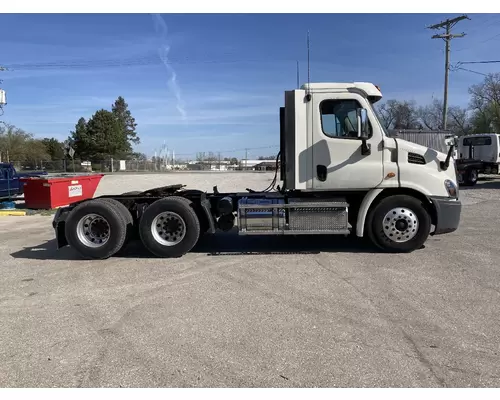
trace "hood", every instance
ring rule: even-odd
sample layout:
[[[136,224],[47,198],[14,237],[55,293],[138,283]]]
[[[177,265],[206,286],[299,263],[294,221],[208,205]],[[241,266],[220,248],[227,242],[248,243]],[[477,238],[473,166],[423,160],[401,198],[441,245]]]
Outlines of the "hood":
[[[405,151],[409,153],[415,153],[420,155],[424,157],[427,162],[430,162],[436,160],[441,161],[445,161],[447,155],[446,154],[419,144],[414,143],[403,139],[398,138],[394,138],[398,145],[399,149]]]

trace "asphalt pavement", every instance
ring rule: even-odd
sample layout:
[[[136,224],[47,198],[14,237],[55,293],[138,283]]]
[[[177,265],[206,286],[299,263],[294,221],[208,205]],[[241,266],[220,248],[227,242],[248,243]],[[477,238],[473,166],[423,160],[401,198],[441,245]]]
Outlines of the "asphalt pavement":
[[[498,387],[500,383],[500,249],[500,196],[497,182],[481,182],[473,189],[462,191],[465,207],[458,232],[429,239],[424,248],[407,255],[383,255],[357,240],[338,238],[239,237],[232,233],[203,238],[193,252],[181,258],[172,260],[152,258],[137,244],[133,244],[118,256],[104,261],[82,261],[69,247],[56,251],[50,216],[0,217],[0,387]]]

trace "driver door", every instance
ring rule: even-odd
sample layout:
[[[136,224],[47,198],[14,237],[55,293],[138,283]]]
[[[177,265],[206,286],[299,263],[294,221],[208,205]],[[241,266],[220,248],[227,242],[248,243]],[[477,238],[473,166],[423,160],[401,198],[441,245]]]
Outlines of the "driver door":
[[[313,96],[312,106],[313,110],[312,136],[313,150],[313,180],[312,185],[314,190],[361,190],[374,188],[383,181],[383,163],[382,136],[377,124],[373,123],[375,117],[369,108],[367,111],[369,131],[369,136],[366,141],[370,148],[369,154],[363,154],[362,147],[362,140],[358,136],[357,109],[362,107],[364,100],[361,96],[353,93],[341,93],[337,94],[317,93]]]

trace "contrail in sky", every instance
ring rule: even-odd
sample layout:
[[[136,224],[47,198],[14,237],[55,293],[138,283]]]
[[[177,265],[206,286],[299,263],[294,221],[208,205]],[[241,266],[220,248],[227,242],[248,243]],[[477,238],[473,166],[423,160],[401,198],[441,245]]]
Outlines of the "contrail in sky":
[[[185,108],[185,104],[182,99],[181,90],[177,80],[177,75],[175,70],[169,60],[168,56],[170,49],[168,37],[168,27],[164,20],[160,14],[151,14],[155,30],[161,37],[162,41],[162,44],[159,49],[159,55],[166,68],[170,75],[168,82],[169,87],[175,95],[177,102],[176,107],[184,120],[186,119],[187,115]]]

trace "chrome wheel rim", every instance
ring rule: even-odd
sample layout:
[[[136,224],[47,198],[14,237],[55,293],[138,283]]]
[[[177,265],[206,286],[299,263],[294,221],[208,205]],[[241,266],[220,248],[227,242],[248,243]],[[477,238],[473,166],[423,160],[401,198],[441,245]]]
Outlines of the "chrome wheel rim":
[[[88,247],[97,248],[104,246],[108,241],[110,237],[110,226],[107,220],[99,214],[87,214],[78,221],[76,232],[77,230],[77,236],[81,243]]]
[[[390,240],[399,243],[404,243],[414,238],[418,232],[419,221],[415,213],[410,209],[403,207],[391,209],[385,216],[383,220],[383,225],[382,229],[386,237]]]
[[[183,219],[176,213],[169,211],[163,212],[157,215],[154,219],[151,226],[151,232],[155,240],[159,243],[165,246],[173,246],[179,243],[184,239],[186,232],[186,225]]]
[[[474,182],[477,180],[477,172],[478,171],[474,170],[472,171],[471,172],[471,181]]]

